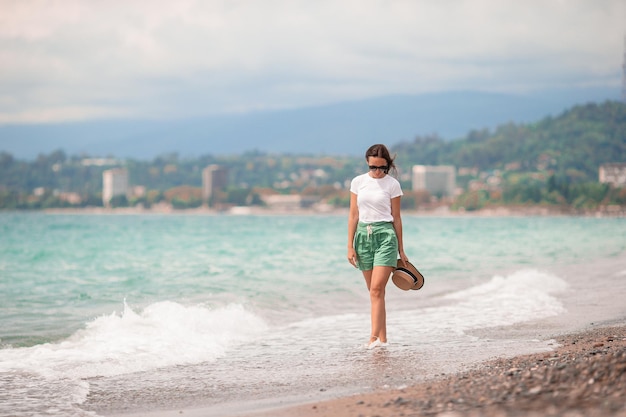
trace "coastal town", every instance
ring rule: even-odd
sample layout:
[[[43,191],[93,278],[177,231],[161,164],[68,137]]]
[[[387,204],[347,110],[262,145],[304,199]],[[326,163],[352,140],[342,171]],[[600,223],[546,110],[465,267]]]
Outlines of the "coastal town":
[[[425,211],[437,211],[441,213],[448,210],[458,196],[462,195],[466,190],[457,185],[457,169],[453,166],[436,166],[414,165],[410,174],[404,174],[403,179],[412,186],[408,191],[411,198],[421,197],[421,208]],[[253,213],[253,205],[234,205],[224,200],[228,184],[228,168],[218,165],[209,165],[202,170],[201,202],[200,208],[224,211],[236,214]],[[285,194],[272,190],[267,190],[260,197],[262,210],[276,212],[295,212],[303,210],[317,212],[329,212],[340,207],[331,204],[319,195],[295,193]],[[113,202],[115,198],[122,198],[128,201],[139,198],[145,197],[145,186],[130,184],[128,170],[123,168],[114,168],[103,171],[102,206],[109,209],[114,207]],[[617,188],[626,187],[626,163],[613,163],[600,166],[597,182]],[[501,192],[501,175],[497,172],[490,175],[473,173],[480,178],[469,182],[467,191],[475,191],[486,190],[490,192]],[[154,209],[161,211],[173,211],[172,203],[163,202]],[[607,207],[606,212],[615,214],[623,212],[620,206]],[[316,176],[325,176],[324,170],[319,171]],[[461,171],[461,175],[468,175],[467,169]],[[535,210],[534,213],[548,212]],[[349,184],[342,184],[346,189]],[[139,204],[139,209],[145,208]],[[529,213],[528,206],[525,211]]]
[[[591,103],[575,106],[557,117],[547,117],[533,124],[505,124],[496,128],[471,131],[464,137],[450,141],[435,135],[417,136],[412,140],[390,145],[395,167],[389,172],[400,181],[403,190],[402,209],[409,212],[434,213],[473,213],[482,212],[593,215],[623,215],[626,210],[626,103],[608,101],[601,104]],[[166,212],[186,210],[241,214],[255,212],[330,212],[348,208],[350,180],[366,170],[363,158],[355,155],[303,154],[280,154],[252,151],[234,155],[214,155],[182,156],[174,152],[158,156],[151,160],[88,155],[68,155],[61,149],[29,161],[20,160],[5,152],[0,152],[0,210],[50,210],[145,211]]]
[[[216,161],[205,166],[200,165],[201,161],[182,161],[174,159],[161,164],[140,164],[113,158],[85,158],[54,162],[48,161],[50,175],[41,175],[43,181],[55,176],[60,177],[56,184],[68,184],[71,180],[63,177],[80,173],[73,188],[82,188],[83,192],[55,187],[52,182],[36,185],[30,191],[12,192],[6,185],[0,186],[0,206],[5,209],[77,210],[107,213],[132,212],[214,212],[236,214],[269,213],[330,213],[346,209],[349,202],[349,180],[362,170],[358,159],[322,157],[274,157],[258,156],[245,164]],[[560,183],[551,169],[549,158],[540,157],[532,172],[522,172],[518,163],[507,164],[501,169],[481,170],[475,167],[458,167],[451,165],[401,165],[394,174],[401,182],[404,194],[402,202],[406,212],[426,213],[571,214],[623,216],[626,212],[626,163],[606,163],[599,166],[596,179],[584,188],[574,188]],[[517,195],[511,194],[512,187],[517,187]],[[573,204],[567,204],[565,197],[569,197]]]

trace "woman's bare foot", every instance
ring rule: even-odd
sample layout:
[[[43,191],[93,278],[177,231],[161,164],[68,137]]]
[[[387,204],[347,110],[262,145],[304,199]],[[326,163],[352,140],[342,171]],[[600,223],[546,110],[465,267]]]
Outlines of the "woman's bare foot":
[[[378,337],[374,336],[372,336],[369,341],[368,344],[366,344],[367,349],[372,349],[378,347],[381,343]]]

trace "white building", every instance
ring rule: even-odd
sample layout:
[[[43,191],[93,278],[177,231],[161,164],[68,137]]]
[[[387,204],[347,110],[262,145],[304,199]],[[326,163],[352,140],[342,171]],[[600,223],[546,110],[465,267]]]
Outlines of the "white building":
[[[277,194],[262,197],[262,199],[269,208],[274,210],[285,211],[296,210],[305,208],[309,208],[319,200],[319,197],[315,196],[305,196],[294,194],[287,195]]]
[[[608,163],[600,166],[599,171],[599,183],[607,183],[611,184],[616,187],[622,187],[626,186],[626,163]]]
[[[426,191],[432,196],[450,197],[454,195],[456,187],[456,171],[454,166],[435,166],[415,165],[413,168],[412,186],[413,191]]]
[[[105,170],[103,173],[103,192],[102,194],[104,206],[108,207],[112,198],[119,195],[127,195],[129,191],[128,170],[121,168],[114,168],[116,169]]]

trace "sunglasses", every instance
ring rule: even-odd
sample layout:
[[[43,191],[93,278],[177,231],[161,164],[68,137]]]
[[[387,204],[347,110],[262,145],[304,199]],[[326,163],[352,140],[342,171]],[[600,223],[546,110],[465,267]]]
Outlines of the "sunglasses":
[[[378,170],[384,172],[384,173],[388,173],[389,167],[387,166],[377,166],[369,165],[369,169],[370,171],[374,171]]]

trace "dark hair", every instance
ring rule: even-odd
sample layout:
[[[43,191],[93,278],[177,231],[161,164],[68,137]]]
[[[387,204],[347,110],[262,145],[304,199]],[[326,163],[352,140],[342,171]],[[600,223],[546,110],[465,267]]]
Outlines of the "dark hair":
[[[396,167],[394,163],[395,155],[392,157],[387,147],[383,144],[376,144],[369,147],[365,153],[365,157],[366,161],[370,161],[367,159],[370,157],[376,157],[385,159],[390,170],[397,172]]]

